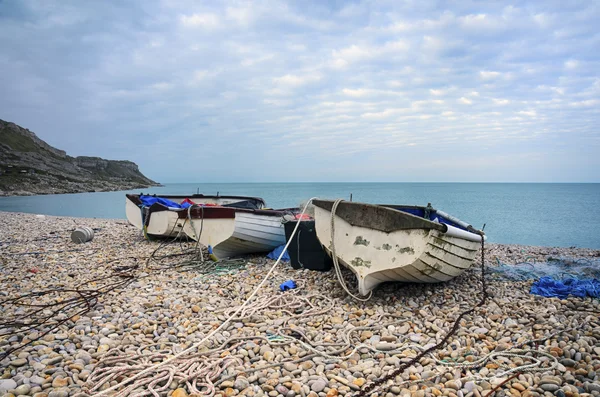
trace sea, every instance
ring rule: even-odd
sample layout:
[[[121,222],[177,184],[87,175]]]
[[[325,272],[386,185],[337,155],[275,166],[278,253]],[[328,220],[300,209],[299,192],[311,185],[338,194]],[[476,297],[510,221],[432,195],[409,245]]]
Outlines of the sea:
[[[130,191],[50,195],[0,198],[0,211],[9,211],[72,217],[125,219],[125,193],[174,194],[192,194],[196,193],[263,197],[270,208],[284,208],[298,206],[312,197],[335,199],[340,198],[367,203],[425,205],[429,203],[435,208],[442,210],[480,229],[485,226],[488,242],[557,247],[579,247],[600,249],[600,184],[496,183],[176,183],[152,188]]]

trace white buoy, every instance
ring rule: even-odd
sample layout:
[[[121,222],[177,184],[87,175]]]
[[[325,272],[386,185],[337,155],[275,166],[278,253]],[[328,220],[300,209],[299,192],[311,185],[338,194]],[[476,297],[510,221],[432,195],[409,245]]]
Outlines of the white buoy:
[[[79,227],[74,230],[71,235],[71,238],[73,242],[78,243],[84,243],[92,240],[94,236],[94,232],[92,228],[83,226],[84,227]]]

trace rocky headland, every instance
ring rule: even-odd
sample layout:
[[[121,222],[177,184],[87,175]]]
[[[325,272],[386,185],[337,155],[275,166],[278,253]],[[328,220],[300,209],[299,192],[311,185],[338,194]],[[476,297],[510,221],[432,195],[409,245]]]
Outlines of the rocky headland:
[[[97,157],[89,157],[85,156],[73,157],[41,140],[34,132],[10,122],[0,120],[0,196],[51,194],[125,190],[149,187],[159,185],[142,174],[136,164],[130,161],[107,160]]]

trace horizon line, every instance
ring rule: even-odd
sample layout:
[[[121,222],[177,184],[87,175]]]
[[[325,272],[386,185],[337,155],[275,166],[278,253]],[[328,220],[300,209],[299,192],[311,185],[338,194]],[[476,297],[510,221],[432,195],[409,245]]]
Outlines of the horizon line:
[[[491,181],[487,182],[479,181],[418,181],[420,182],[412,181],[292,181],[294,182],[286,181],[259,181],[243,182],[239,181],[235,182],[175,182],[171,181],[169,182],[156,182],[162,184],[265,184],[269,183],[278,184],[290,184],[313,183],[366,183],[385,183],[389,184],[404,183],[439,183],[454,184],[458,183],[483,184],[600,184],[600,181],[594,182],[576,181],[578,182],[544,182],[528,181],[524,182],[514,181]]]

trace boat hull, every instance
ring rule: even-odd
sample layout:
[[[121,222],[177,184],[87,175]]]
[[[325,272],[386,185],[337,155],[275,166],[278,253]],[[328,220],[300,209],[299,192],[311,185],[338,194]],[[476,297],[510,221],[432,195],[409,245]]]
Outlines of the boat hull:
[[[162,206],[158,206],[151,211],[151,215],[146,219],[147,215],[143,215],[140,205],[139,195],[126,195],[126,202],[125,207],[127,220],[138,229],[143,230],[143,223],[146,222],[146,234],[161,237],[176,237],[182,235],[185,224],[185,217],[182,209],[172,209]],[[197,204],[224,205],[229,205],[244,201],[252,201],[260,208],[264,206],[264,201],[259,198],[239,196],[206,196],[202,195],[184,196],[177,196],[167,195],[162,197],[178,203],[189,197]]]
[[[222,259],[247,254],[269,252],[286,242],[283,221],[284,212],[273,210],[249,210],[235,209],[235,219],[214,220],[214,225],[206,226],[206,218],[203,233],[199,236],[201,244],[211,246],[217,258]],[[195,216],[183,230],[190,238],[197,239],[192,232],[192,228],[199,230],[202,222],[201,217]],[[205,216],[216,208],[205,208]]]
[[[368,212],[372,209],[357,206],[358,216],[350,217],[343,215],[344,210],[348,211],[348,207],[342,210],[342,216],[336,215],[334,219],[334,240],[336,255],[339,261],[357,276],[359,294],[366,295],[380,283],[388,281],[434,283],[447,281],[461,274],[471,266],[481,243],[452,236],[445,232],[446,227],[424,223],[418,227],[403,227],[398,220],[395,227],[393,219],[397,211],[390,209],[378,209],[388,224],[378,230],[367,221],[377,216]],[[315,219],[317,236],[328,253],[332,256],[331,223],[331,208],[325,208],[315,205]],[[416,226],[420,220],[410,219]]]

